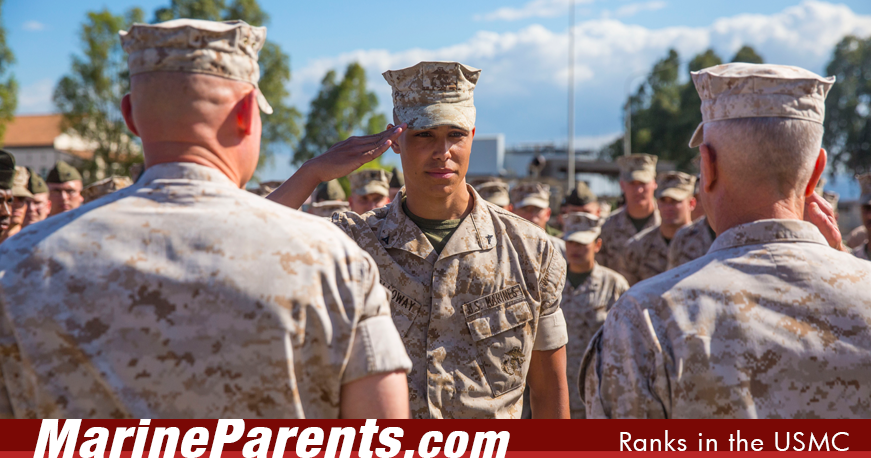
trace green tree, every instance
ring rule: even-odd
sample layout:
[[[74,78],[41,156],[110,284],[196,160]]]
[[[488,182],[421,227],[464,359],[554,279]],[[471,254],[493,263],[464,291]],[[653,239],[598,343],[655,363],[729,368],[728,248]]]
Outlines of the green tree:
[[[835,76],[838,82],[832,87],[826,100],[826,108],[824,146],[830,152],[833,164],[844,166],[849,170],[859,173],[871,172],[871,37],[864,39],[853,36],[847,36],[838,43],[834,49],[832,58],[826,70],[827,74]]]
[[[261,74],[259,84],[260,90],[273,108],[273,114],[262,117],[263,129],[261,144],[260,166],[270,162],[278,148],[294,146],[300,135],[298,121],[302,117],[297,109],[286,104],[290,94],[287,88],[291,79],[290,58],[277,44],[267,40],[259,55]],[[223,0],[171,0],[170,5],[155,10],[155,22],[161,22],[177,18],[190,18],[219,21],[226,20],[242,20],[254,26],[263,26],[268,24],[270,19],[268,14],[262,10],[257,0],[235,0],[229,4]]]
[[[337,81],[337,73],[331,69],[323,78],[319,92],[311,104],[305,127],[305,134],[294,154],[292,163],[299,164],[327,150],[330,146],[355,134],[373,134],[384,130],[387,124],[386,118],[381,114],[375,112],[378,104],[377,96],[366,89],[366,72],[357,62],[349,64],[341,81]],[[378,166],[379,161],[374,161],[373,166]]]
[[[760,64],[764,63],[764,59],[751,47],[745,45],[738,51],[732,59],[731,62],[740,62],[747,63]]]
[[[5,35],[5,29],[2,24],[2,7],[3,0],[0,0],[0,145],[2,145],[7,123],[13,119],[15,111],[17,107],[17,83],[15,79],[11,74],[7,75],[10,66],[14,61],[14,55],[7,45]]]
[[[688,143],[695,129],[701,121],[701,101],[691,79],[681,80],[680,73],[682,65],[679,54],[674,50],[670,50],[664,58],[655,63],[645,81],[629,99],[632,126],[631,137],[632,153],[647,153],[657,155],[663,160],[673,162],[679,170],[695,173],[693,163],[698,151],[688,148]],[[722,59],[710,49],[697,55],[687,63],[686,68],[691,72],[722,64]],[[624,154],[622,137],[602,149],[601,156],[613,159]],[[734,58],[761,60],[752,48],[744,46]]]
[[[60,80],[53,93],[53,101],[63,116],[63,130],[74,132],[86,142],[95,145],[94,158],[86,164],[83,172],[86,182],[95,181],[109,174],[127,174],[130,166],[142,160],[138,141],[127,129],[120,111],[121,98],[129,91],[129,74],[126,63],[126,55],[121,47],[117,32],[127,29],[133,22],[143,22],[143,13],[139,8],[133,8],[124,15],[114,15],[107,9],[97,12],[89,12],[79,34],[82,45],[83,55],[73,55],[71,72]]]

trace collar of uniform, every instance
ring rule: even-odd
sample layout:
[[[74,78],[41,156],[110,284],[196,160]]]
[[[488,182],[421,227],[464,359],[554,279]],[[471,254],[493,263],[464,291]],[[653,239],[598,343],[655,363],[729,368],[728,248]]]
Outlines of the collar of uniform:
[[[225,185],[238,189],[240,188],[225,175],[217,169],[189,162],[173,162],[154,165],[146,169],[138,182],[145,185],[156,180],[170,180],[177,179],[210,182],[217,185]]]
[[[466,185],[474,201],[472,212],[463,221],[451,237],[441,253],[441,258],[471,251],[486,250],[495,246],[494,226],[488,209],[472,186]],[[388,207],[387,216],[379,231],[378,237],[385,249],[400,249],[426,259],[434,249],[426,237],[413,221],[406,215],[402,208],[402,200],[405,193],[404,188],[397,195]]]
[[[603,279],[604,277],[602,268],[596,261],[593,268],[590,273],[590,275],[585,282],[573,289],[575,294],[585,293],[589,291],[598,291],[603,283]],[[573,288],[567,280],[566,284],[569,288]]]
[[[817,228],[810,223],[798,220],[768,219],[744,224],[734,227],[720,234],[714,241],[709,251],[710,252],[743,246],[782,242],[786,243],[795,242],[804,242],[828,245],[826,240]]]

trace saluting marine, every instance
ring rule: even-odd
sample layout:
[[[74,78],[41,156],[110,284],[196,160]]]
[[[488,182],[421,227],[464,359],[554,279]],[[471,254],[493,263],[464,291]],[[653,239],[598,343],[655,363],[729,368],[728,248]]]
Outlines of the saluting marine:
[[[718,235],[707,255],[633,287],[617,301],[588,349],[579,379],[589,418],[871,418],[871,295],[871,264],[842,252],[832,216],[821,211],[814,188],[826,164],[826,151],[821,149],[825,99],[834,80],[796,67],[733,63],[691,73],[701,99],[702,122],[694,134],[689,147],[701,147],[701,195],[710,223]],[[813,224],[802,219],[810,214]]]
[[[272,111],[259,89],[258,53],[265,41],[266,29],[239,21],[217,22],[182,19],[152,25],[136,24],[120,35],[131,75],[131,92],[123,98],[121,109],[128,128],[142,138],[146,170],[137,183],[86,205],[28,227],[0,248],[0,369],[0,415],[21,418],[120,418],[193,417],[337,418],[408,417],[405,373],[411,366],[389,313],[387,297],[372,259],[327,221],[288,209],[241,189],[254,173],[260,149],[260,112]]]
[[[421,62],[416,66],[383,74],[393,90],[394,124],[385,132],[374,136],[349,138],[305,164],[269,198],[293,207],[300,206],[316,183],[347,174],[391,147],[401,158],[406,187],[389,206],[360,215],[350,212],[334,215],[332,220],[376,260],[383,282],[391,294],[391,312],[413,363],[408,379],[412,418],[518,418],[521,414],[521,395],[527,382],[531,388],[532,415],[537,418],[568,418],[568,390],[565,380],[566,323],[559,305],[566,274],[566,262],[544,231],[526,220],[484,201],[465,180],[475,129],[474,89],[481,71],[456,62]]]
[[[683,172],[669,172],[662,175],[658,183],[656,191],[657,203],[661,219],[660,225],[646,229],[629,239],[624,249],[624,275],[630,286],[668,270],[668,253],[669,247],[677,231],[691,222],[691,213],[696,204],[693,192],[696,178]]]
[[[629,239],[644,230],[658,226],[661,221],[654,194],[657,185],[655,180],[657,157],[646,154],[634,154],[627,156],[620,156],[617,161],[620,171],[619,183],[627,204],[623,208],[610,214],[602,228],[603,246],[597,257],[597,262],[624,275],[625,271],[623,264],[625,245]]]
[[[614,271],[596,263],[595,256],[602,246],[601,233],[601,224],[605,221],[593,215],[586,213],[569,213],[564,216],[564,224],[568,266],[567,279],[563,292],[561,305],[569,331],[567,349],[567,379],[574,381],[578,379],[581,363],[586,349],[592,337],[604,322],[608,312],[616,300],[630,287],[624,277]],[[570,391],[571,418],[576,419],[586,418],[584,403],[576,386],[571,386]]]

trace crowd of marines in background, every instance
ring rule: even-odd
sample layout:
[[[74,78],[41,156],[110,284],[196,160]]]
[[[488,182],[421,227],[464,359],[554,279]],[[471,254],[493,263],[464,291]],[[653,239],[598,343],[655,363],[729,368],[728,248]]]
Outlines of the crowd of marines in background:
[[[272,112],[257,86],[256,58],[266,31],[241,22],[176,21],[136,26],[120,35],[131,67],[132,88],[122,105],[127,126],[142,137],[148,168],[137,178],[110,177],[84,187],[81,173],[62,161],[44,179],[0,151],[0,190],[5,196],[0,217],[0,302],[8,316],[0,322],[4,395],[0,397],[0,414],[20,416],[410,416],[414,418],[865,416],[869,414],[871,258],[871,173],[858,176],[863,224],[842,241],[835,222],[838,195],[822,190],[826,153],[819,149],[825,97],[834,80],[792,66],[729,64],[692,73],[703,104],[703,121],[690,143],[700,149],[699,176],[677,171],[657,173],[657,156],[638,153],[618,158],[621,205],[599,198],[583,181],[559,199],[537,180],[464,176],[475,127],[473,92],[482,71],[456,62],[426,62],[383,74],[393,90],[394,120],[382,134],[347,139],[301,167],[288,181],[263,183],[250,193],[243,191],[259,152],[259,114]],[[359,167],[390,149],[401,155],[405,172]],[[808,392],[829,385],[834,401],[816,405],[829,394]],[[751,159],[770,169],[741,169]],[[748,185],[739,174],[762,177]],[[236,117],[229,132],[223,116]],[[50,282],[59,293],[39,291]],[[164,117],[183,98],[189,102]],[[347,176],[349,196],[338,179]],[[212,122],[212,137],[201,133]],[[201,99],[215,106],[202,111]]]

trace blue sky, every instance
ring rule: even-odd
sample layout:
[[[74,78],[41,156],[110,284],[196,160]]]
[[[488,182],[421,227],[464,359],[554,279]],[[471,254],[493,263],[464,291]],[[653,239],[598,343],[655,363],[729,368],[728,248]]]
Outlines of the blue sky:
[[[305,112],[326,70],[343,67],[356,59],[367,69],[371,87],[378,95],[384,112],[390,110],[389,89],[379,73],[425,60],[457,60],[484,70],[476,92],[479,134],[505,133],[507,144],[566,141],[567,0],[399,2],[370,1],[360,2],[259,0],[271,17],[268,35],[290,54],[293,74],[290,102]],[[711,46],[726,59],[745,43],[754,46],[769,62],[798,65],[823,74],[833,45],[846,34],[871,35],[871,2],[855,0],[839,2],[770,0],[693,1],[683,0],[577,0],[576,139],[581,147],[596,147],[620,134],[621,106],[627,87],[637,83],[650,65],[674,46],[685,60]],[[107,8],[118,14],[135,5],[144,9],[149,19],[155,8],[169,4],[168,0],[79,0],[73,1],[5,0],[2,19],[18,63],[12,69],[22,88],[19,98],[19,113],[53,112],[50,96],[55,82],[69,70],[70,56],[77,51],[79,27],[87,11]],[[265,177],[284,177],[290,170],[281,157]]]

